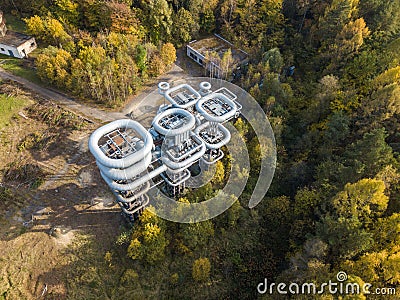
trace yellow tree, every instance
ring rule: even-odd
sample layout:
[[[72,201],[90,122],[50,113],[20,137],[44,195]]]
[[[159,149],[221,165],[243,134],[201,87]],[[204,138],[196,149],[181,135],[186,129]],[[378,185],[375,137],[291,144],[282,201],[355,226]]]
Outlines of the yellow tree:
[[[333,198],[332,203],[339,216],[350,218],[355,217],[361,220],[366,221],[370,220],[383,214],[387,207],[389,198],[384,193],[385,189],[385,185],[382,180],[372,179],[363,179],[353,184],[347,184],[342,192],[340,192]]]
[[[46,30],[45,25],[43,21],[39,16],[36,15],[34,16],[24,20],[26,24],[28,33],[34,36],[38,39],[40,40],[44,40],[46,34]]]
[[[68,87],[71,77],[70,71],[73,60],[69,52],[50,46],[41,53],[36,60],[37,73],[41,79],[56,85],[58,87],[63,88]]]
[[[200,282],[204,282],[208,280],[209,280],[210,274],[211,266],[210,262],[208,258],[200,258],[196,260],[195,260],[193,264],[192,271],[192,276],[195,281]]]
[[[162,221],[156,216],[147,210],[145,210],[141,218],[141,222],[134,230],[131,242],[128,248],[128,256],[133,259],[139,259],[144,261],[150,264],[154,264],[158,261],[163,259],[165,254],[165,249],[168,244],[165,234],[165,230],[162,226]]]
[[[351,21],[344,26],[341,32],[337,35],[336,39],[336,43],[340,52],[339,54],[347,55],[351,53],[357,52],[364,42],[364,39],[369,36],[370,32],[363,18],[360,18],[354,21]]]
[[[176,61],[176,50],[172,43],[166,43],[164,44],[163,44],[160,50],[160,57],[163,62],[166,66],[170,66],[172,64]]]

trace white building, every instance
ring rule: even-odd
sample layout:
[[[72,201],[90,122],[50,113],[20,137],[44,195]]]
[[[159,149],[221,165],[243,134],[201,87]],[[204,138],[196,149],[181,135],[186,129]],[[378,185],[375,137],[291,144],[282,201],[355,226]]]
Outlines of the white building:
[[[0,54],[8,55],[9,56],[19,58],[23,58],[27,57],[29,53],[30,53],[38,47],[34,38],[30,36],[24,34],[7,30],[4,17],[2,12],[0,10]]]
[[[189,43],[186,48],[187,56],[210,72],[212,77],[221,78],[223,71],[221,68],[221,61],[225,53],[230,49],[232,62],[231,60],[230,68],[234,76],[239,73],[242,66],[247,64],[249,60],[249,55],[244,51],[234,46],[234,45],[217,34],[213,34],[215,35],[201,40],[196,40]]]

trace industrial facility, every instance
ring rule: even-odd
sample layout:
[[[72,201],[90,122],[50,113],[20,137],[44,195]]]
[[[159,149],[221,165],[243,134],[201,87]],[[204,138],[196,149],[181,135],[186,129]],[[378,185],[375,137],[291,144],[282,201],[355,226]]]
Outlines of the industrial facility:
[[[152,122],[152,126],[147,130],[139,123],[131,119],[117,120],[99,128],[91,136],[89,140],[89,149],[94,156],[102,177],[115,195],[117,202],[128,219],[133,222],[150,202],[147,192],[157,185],[164,194],[174,197],[180,194],[185,188],[185,182],[192,177],[191,167],[197,165],[202,169],[206,169],[224,157],[224,152],[220,149],[230,142],[231,136],[230,132],[223,124],[239,116],[242,107],[237,101],[237,96],[225,87],[213,91],[210,82],[201,82],[197,90],[188,84],[181,84],[171,88],[168,82],[161,82],[158,86],[158,92],[169,102],[160,106],[157,114]]]

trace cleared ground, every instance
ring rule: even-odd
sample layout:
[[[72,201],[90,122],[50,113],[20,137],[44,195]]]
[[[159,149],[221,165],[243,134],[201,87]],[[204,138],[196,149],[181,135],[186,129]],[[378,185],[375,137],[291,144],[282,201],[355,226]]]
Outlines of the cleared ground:
[[[89,241],[94,239],[98,242],[92,256],[94,260],[101,258],[112,245],[118,232],[121,221],[118,208],[114,206],[113,198],[100,179],[93,160],[87,148],[87,137],[96,125],[82,121],[73,114],[7,83],[1,83],[0,92],[4,97],[16,97],[22,104],[26,99],[27,107],[13,112],[7,125],[0,129],[0,168],[2,176],[0,192],[0,299],[38,299],[43,294],[44,299],[65,299],[67,288],[75,279],[66,272],[80,256],[85,257]]]

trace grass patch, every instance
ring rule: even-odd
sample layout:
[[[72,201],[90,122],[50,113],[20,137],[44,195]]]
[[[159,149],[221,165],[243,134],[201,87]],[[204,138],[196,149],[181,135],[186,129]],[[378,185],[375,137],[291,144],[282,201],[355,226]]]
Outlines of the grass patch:
[[[21,97],[17,97],[9,96],[2,94],[0,94],[0,129],[6,126],[10,121],[12,117],[22,109],[33,103],[29,100],[29,99]]]
[[[25,33],[26,33],[26,25],[24,21],[23,21],[19,18],[10,14],[5,14],[7,29],[18,32]]]
[[[20,59],[10,58],[6,56],[3,58],[2,56],[3,61],[1,65],[0,66],[7,71],[17,76],[19,76],[37,84],[40,84],[41,82],[40,78],[39,78],[34,70],[30,68],[25,67],[24,65],[24,61]]]

